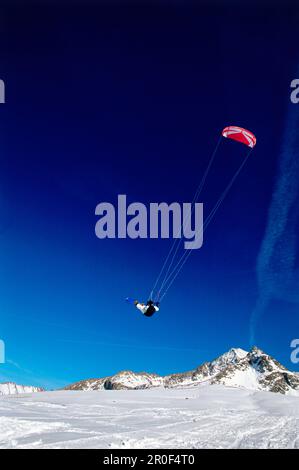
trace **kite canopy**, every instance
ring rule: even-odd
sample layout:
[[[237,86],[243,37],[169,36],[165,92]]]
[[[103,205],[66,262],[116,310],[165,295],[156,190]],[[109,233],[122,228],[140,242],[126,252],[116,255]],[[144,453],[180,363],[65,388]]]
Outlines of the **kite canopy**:
[[[224,128],[222,132],[222,136],[239,142],[244,144],[252,148],[256,145],[256,138],[253,133],[243,128],[236,126],[229,126],[225,128]]]

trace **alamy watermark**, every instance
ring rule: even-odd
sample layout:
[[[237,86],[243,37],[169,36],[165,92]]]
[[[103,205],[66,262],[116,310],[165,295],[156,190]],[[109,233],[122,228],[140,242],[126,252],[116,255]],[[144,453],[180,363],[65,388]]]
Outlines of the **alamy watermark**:
[[[112,238],[129,238],[133,239],[142,238],[184,238],[184,249],[198,249],[202,247],[203,243],[203,203],[179,203],[175,202],[168,204],[164,202],[158,203],[150,203],[148,208],[142,203],[138,202],[134,202],[128,205],[126,195],[118,195],[117,202],[117,207],[108,202],[102,202],[97,205],[95,210],[95,214],[100,217],[95,226],[95,234],[99,239]]]
[[[293,339],[291,342],[290,347],[294,349],[293,350],[291,353],[290,359],[292,363],[297,364],[299,363],[299,339]]]
[[[5,85],[4,81],[0,79],[0,104],[4,104],[5,102]]]
[[[3,363],[1,364],[5,363],[5,345],[4,341],[0,339],[0,364]]]
[[[293,90],[290,95],[290,99],[293,104],[295,104],[299,103],[299,79],[293,79],[290,85],[291,89]]]

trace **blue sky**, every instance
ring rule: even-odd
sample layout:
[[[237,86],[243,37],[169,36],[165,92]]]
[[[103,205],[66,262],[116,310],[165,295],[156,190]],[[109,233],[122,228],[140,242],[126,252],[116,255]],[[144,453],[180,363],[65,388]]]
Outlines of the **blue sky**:
[[[256,268],[268,221],[268,213],[277,179],[282,151],[288,152],[284,136],[288,125],[290,82],[296,77],[298,60],[297,33],[298,10],[253,8],[249,11],[228,5],[216,8],[163,4],[114,7],[79,3],[71,9],[65,6],[3,8],[1,27],[0,75],[6,84],[6,105],[1,105],[0,158],[0,255],[0,336],[6,343],[7,364],[0,365],[0,379],[55,388],[80,379],[110,375],[122,369],[145,370],[163,374],[190,369],[234,347],[250,348],[250,320],[262,291]],[[256,133],[258,143],[249,161],[205,235],[203,248],[193,253],[162,305],[160,313],[151,319],[145,318],[123,301],[127,295],[145,300],[171,244],[171,240],[98,240],[94,233],[96,204],[103,201],[115,203],[118,194],[126,194],[129,202],[190,202],[222,128],[230,124],[242,125]],[[290,342],[299,332],[298,303],[285,296],[272,293],[256,325],[255,343],[291,368],[297,370],[290,362]],[[201,199],[208,211],[244,154],[245,147],[224,141]],[[295,235],[294,251],[299,247]]]

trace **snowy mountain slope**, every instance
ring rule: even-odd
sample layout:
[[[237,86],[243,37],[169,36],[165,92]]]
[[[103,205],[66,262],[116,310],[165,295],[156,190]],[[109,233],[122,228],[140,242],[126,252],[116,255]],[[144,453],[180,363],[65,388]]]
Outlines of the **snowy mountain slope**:
[[[144,389],[154,387],[163,386],[163,378],[155,374],[151,374],[143,372],[141,373],[135,373],[131,371],[122,371],[107,379],[104,383],[104,388],[108,390],[133,389]]]
[[[178,448],[183,449],[206,448],[299,448],[299,399],[295,397],[259,391],[255,392],[243,389],[236,389],[219,385],[208,387],[196,387],[184,389],[170,389],[156,388],[144,390],[117,390],[109,394],[105,390],[84,392],[64,391],[46,392],[15,396],[0,396],[1,419],[0,434],[0,448],[103,448],[107,449],[160,448]]]
[[[273,358],[254,346],[250,352],[245,351],[239,348],[233,348],[221,356],[210,362],[206,362],[197,368],[193,370],[182,373],[173,374],[163,377],[154,374],[142,373],[136,373],[129,371],[124,371],[107,378],[83,380],[65,388],[68,390],[72,390],[131,389],[137,389],[150,388],[162,386],[166,388],[183,388],[202,385],[215,384],[220,384],[232,387],[240,387],[247,388],[251,390],[262,390],[281,393],[288,393],[299,394],[299,378],[297,374],[289,371]]]
[[[197,385],[201,383],[208,382],[219,373],[223,371],[227,366],[237,364],[239,360],[240,360],[247,356],[248,352],[243,350],[239,348],[232,348],[230,350],[211,362],[206,362],[194,370],[188,372],[182,373],[174,374],[164,377],[164,386],[168,388],[172,387]]]
[[[39,387],[30,386],[26,386],[18,384],[11,382],[8,382],[4,383],[0,383],[0,395],[6,395],[17,394],[26,393],[39,392],[43,391],[43,389]]]
[[[112,376],[98,379],[90,379],[77,382],[66,387],[65,390],[80,390],[84,391],[93,390],[100,390],[104,389],[109,390],[134,389],[144,389],[159,386],[163,386],[163,378],[155,374],[151,374],[143,372],[137,373],[130,371],[122,371]]]
[[[211,383],[220,383],[224,385],[242,387],[254,390],[262,390],[281,393],[288,393],[299,394],[299,377],[294,373],[289,371],[277,361],[259,349],[254,347],[247,355],[239,360],[234,364],[230,364],[212,379]]]
[[[85,391],[100,390],[104,389],[104,383],[107,378],[100,378],[98,379],[89,379],[76,382],[64,388],[64,390],[70,390],[79,391],[77,390]]]

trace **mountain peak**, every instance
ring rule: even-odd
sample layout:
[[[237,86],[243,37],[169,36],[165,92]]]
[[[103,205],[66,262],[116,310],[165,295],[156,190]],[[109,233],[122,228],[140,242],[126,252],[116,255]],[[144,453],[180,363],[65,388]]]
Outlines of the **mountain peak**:
[[[257,355],[268,355],[265,352],[256,346],[255,345],[251,348],[250,353]]]
[[[227,352],[234,354],[239,358],[241,359],[246,356],[247,356],[248,352],[249,351],[244,350],[241,348],[232,348]]]

